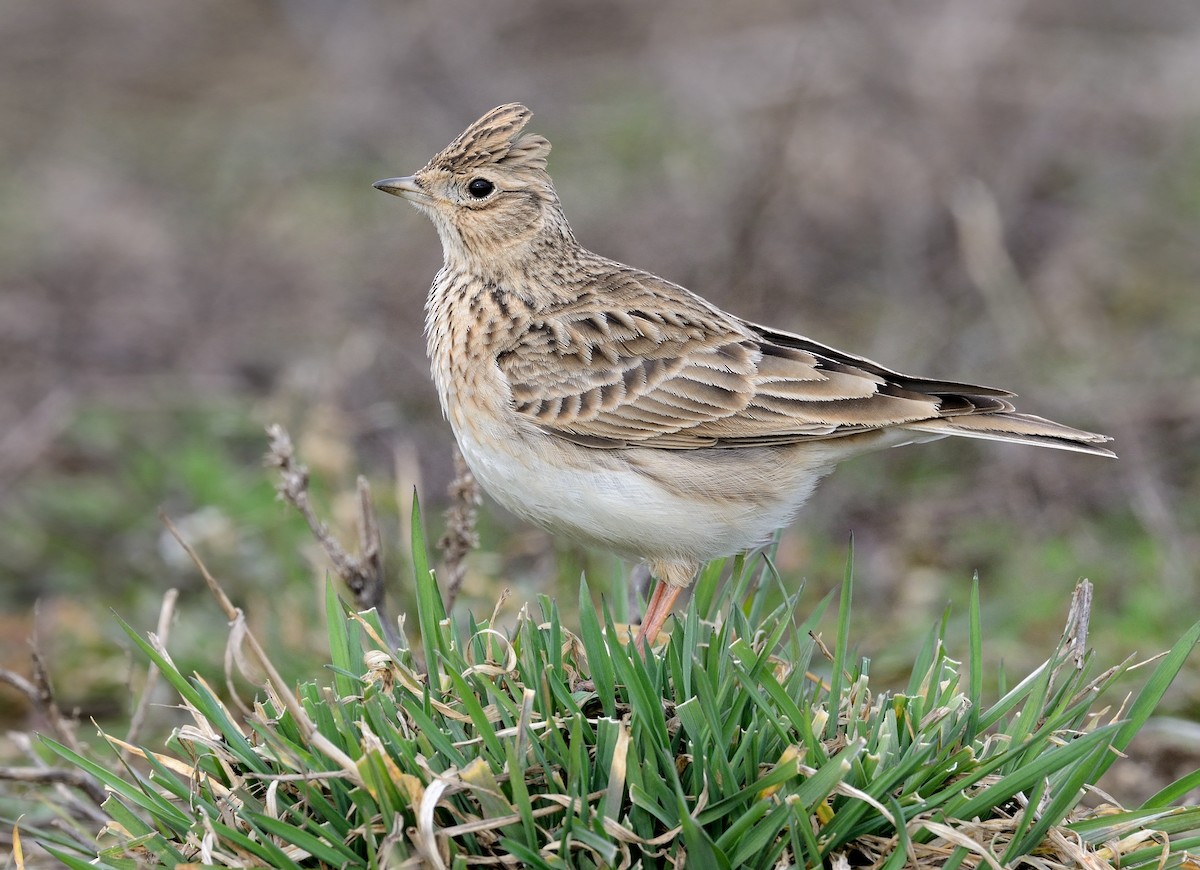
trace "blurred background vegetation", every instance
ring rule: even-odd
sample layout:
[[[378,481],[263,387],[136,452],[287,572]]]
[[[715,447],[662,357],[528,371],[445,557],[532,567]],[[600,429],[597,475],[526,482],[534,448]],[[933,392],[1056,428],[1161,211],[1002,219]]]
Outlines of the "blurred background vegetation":
[[[441,254],[432,226],[370,183],[415,170],[486,108],[519,99],[537,113],[531,127],[555,143],[550,167],[579,239],[590,248],[678,281],[734,312],[870,356],[905,372],[1008,386],[1023,395],[1022,409],[1116,436],[1120,462],[1003,445],[951,441],[854,460],[828,479],[779,546],[778,568],[820,596],[838,584],[853,532],[862,655],[902,662],[948,603],[963,615],[970,576],[980,572],[990,652],[1017,665],[1043,660],[1078,576],[1094,580],[1100,605],[1093,641],[1107,660],[1164,649],[1200,612],[1200,7],[1191,0],[903,0],[742,0],[735,4],[603,0],[445,0],[441,2],[208,0],[205,4],[6,0],[0,24],[0,665],[24,671],[33,611],[65,705],[99,717],[124,715],[130,669],[110,609],[149,629],[166,588],[184,591],[171,648],[211,666],[225,640],[221,618],[155,515],[167,511],[245,606],[257,629],[294,654],[295,677],[312,674],[322,640],[314,626],[327,567],[261,467],[265,423],[288,424],[329,517],[349,521],[356,473],[370,476],[390,530],[393,611],[407,607],[401,507],[417,485],[435,526],[453,470],[451,442],[426,371],[421,304]],[[488,613],[506,585],[517,603],[549,590],[569,612],[581,567],[599,590],[623,569],[608,556],[581,553],[485,504],[464,603]],[[1200,680],[1194,667],[1170,703],[1185,716],[1200,713]],[[6,724],[23,721],[17,699],[0,694]]]

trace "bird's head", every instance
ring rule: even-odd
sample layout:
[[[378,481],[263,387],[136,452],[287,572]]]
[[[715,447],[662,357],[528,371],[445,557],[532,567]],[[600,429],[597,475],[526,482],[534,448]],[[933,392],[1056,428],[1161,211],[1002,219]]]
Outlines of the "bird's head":
[[[446,262],[496,262],[518,257],[539,240],[572,240],[545,164],[551,143],[539,135],[519,135],[533,115],[525,106],[513,102],[495,108],[476,121],[414,175],[377,181],[375,188],[405,198],[432,220],[441,236]]]

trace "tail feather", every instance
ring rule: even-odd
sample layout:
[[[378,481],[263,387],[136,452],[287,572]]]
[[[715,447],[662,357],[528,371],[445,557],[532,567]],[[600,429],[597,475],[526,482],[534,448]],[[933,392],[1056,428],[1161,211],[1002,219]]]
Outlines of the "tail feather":
[[[1111,441],[1110,437],[1077,429],[1037,416],[1013,412],[1000,412],[932,419],[906,424],[903,428],[957,436],[1035,445],[1115,458],[1115,452],[1098,445]]]

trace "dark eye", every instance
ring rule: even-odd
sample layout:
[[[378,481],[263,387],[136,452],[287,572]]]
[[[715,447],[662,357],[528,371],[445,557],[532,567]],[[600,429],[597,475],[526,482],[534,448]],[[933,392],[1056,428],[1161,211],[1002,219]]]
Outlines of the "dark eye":
[[[493,192],[494,188],[493,183],[483,178],[476,178],[469,182],[467,189],[470,195],[475,198],[480,199],[484,198]]]

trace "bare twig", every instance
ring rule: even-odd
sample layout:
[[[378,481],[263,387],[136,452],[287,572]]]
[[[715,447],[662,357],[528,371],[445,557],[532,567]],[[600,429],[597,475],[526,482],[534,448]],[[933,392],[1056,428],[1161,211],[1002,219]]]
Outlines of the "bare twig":
[[[151,662],[141,696],[131,719],[125,739],[126,743],[135,743],[146,716],[160,673],[157,666]],[[167,639],[179,590],[169,589],[164,596],[156,629],[156,634],[165,645]]]
[[[37,700],[37,690],[34,684],[16,672],[6,669],[0,669],[0,683],[5,683],[13,687],[23,694],[36,704]]]
[[[456,474],[448,490],[452,502],[446,512],[446,531],[438,542],[438,547],[442,551],[444,574],[447,584],[446,610],[450,610],[458,596],[466,571],[466,557],[479,543],[476,527],[477,507],[481,499],[479,486],[460,451],[455,448],[454,461]]]
[[[107,792],[90,776],[78,770],[53,768],[11,767],[0,767],[0,780],[36,784],[66,785],[84,791],[98,806],[108,798]]]
[[[361,474],[357,479],[356,484],[359,501],[359,511],[357,519],[360,555],[357,560],[359,567],[358,575],[368,578],[368,582],[364,584],[361,601],[356,591],[356,601],[363,605],[358,609],[380,608],[384,599],[384,575],[382,561],[382,541],[377,519],[374,510],[369,481]]]
[[[76,752],[80,749],[73,726],[69,719],[62,714],[55,697],[49,674],[40,651],[40,644],[37,627],[36,609],[33,633],[30,641],[33,670],[32,693],[27,693],[35,707],[46,719],[52,731],[61,742]]]
[[[59,742],[78,752],[80,748],[72,724],[62,713],[57,703],[47,670],[40,652],[36,628],[30,642],[33,678],[29,679],[6,669],[0,669],[0,681],[13,687],[26,696],[33,707],[46,721],[50,730]],[[62,770],[46,767],[36,754],[30,753],[34,766],[26,768],[6,767],[0,768],[0,779],[22,782],[56,784],[62,792],[64,806],[70,806],[80,817],[97,819],[96,810],[62,787],[71,786],[81,790],[98,806],[108,797],[105,791],[95,779],[80,771]],[[22,738],[28,749],[28,738]]]
[[[382,565],[382,542],[372,505],[369,485],[364,477],[358,478],[359,508],[358,520],[360,555],[356,557],[349,554],[333,536],[327,525],[317,517],[311,505],[308,492],[309,472],[306,466],[296,461],[294,448],[289,434],[280,424],[273,424],[267,428],[271,446],[264,462],[280,471],[280,480],[277,490],[281,498],[301,514],[333,565],[334,570],[352,593],[357,610],[376,609],[388,641],[393,647],[398,645],[395,628],[386,613],[384,602],[384,575]]]

